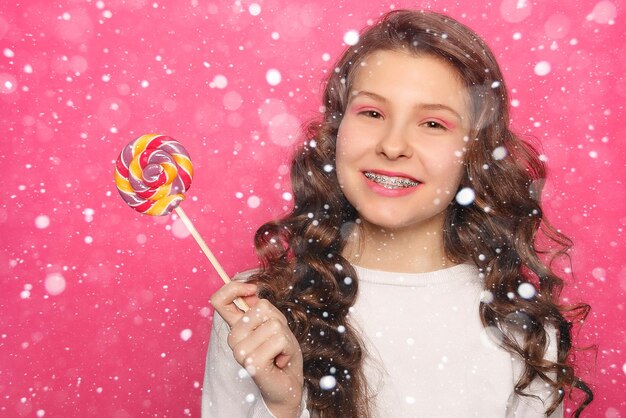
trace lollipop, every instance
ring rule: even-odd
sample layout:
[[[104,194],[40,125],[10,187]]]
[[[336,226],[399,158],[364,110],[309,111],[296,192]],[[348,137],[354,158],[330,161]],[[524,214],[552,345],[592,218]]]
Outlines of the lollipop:
[[[166,135],[148,134],[142,136],[128,144],[122,151],[116,162],[115,179],[116,185],[123,200],[132,208],[141,213],[156,216],[169,215],[180,203],[185,198],[184,194],[190,187],[193,174],[193,167],[187,151],[181,144]]]
[[[193,175],[193,167],[188,153],[182,145],[170,137],[157,134],[146,134],[134,140],[124,147],[116,162],[116,167],[114,175],[117,188],[123,200],[132,208],[141,213],[154,216],[163,216],[175,211],[181,219],[224,282],[229,283],[230,279],[202,238],[191,221],[179,205],[185,198],[184,193],[189,189]],[[249,309],[246,303],[238,298],[235,303],[244,311]]]

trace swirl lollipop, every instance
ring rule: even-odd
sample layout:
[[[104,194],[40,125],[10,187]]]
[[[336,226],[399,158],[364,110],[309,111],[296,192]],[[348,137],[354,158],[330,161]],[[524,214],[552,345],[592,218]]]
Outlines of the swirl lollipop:
[[[116,162],[116,167],[114,175],[117,188],[123,200],[132,208],[141,213],[154,216],[163,216],[175,211],[181,219],[224,282],[229,283],[230,279],[202,238],[191,221],[179,205],[185,198],[184,193],[189,189],[193,175],[193,167],[188,153],[182,145],[170,137],[157,134],[146,134],[129,143],[121,152]],[[246,303],[239,299],[234,302],[244,311],[249,309]]]
[[[187,151],[182,145],[170,137],[156,134],[146,134],[128,144],[122,151],[116,162],[115,179],[116,185],[123,200],[132,208],[139,212],[154,216],[161,216],[170,214],[180,203],[185,198],[184,193],[189,189],[193,175],[193,167]]]

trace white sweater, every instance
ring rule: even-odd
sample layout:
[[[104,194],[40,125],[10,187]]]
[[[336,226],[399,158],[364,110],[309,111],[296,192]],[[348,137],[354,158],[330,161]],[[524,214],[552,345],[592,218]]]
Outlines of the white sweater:
[[[512,396],[514,384],[524,363],[496,345],[481,323],[478,311],[482,288],[476,267],[468,265],[459,265],[434,272],[413,274],[378,271],[355,266],[359,280],[359,294],[350,320],[361,331],[368,353],[365,368],[366,377],[374,397],[375,417],[467,417],[532,418],[545,417],[545,407],[539,399]],[[252,380],[234,359],[226,341],[228,328],[220,316],[215,314],[206,364],[202,401],[202,417],[245,417],[268,418],[273,417],[265,405],[258,389]],[[551,400],[543,382],[537,381],[531,385],[531,391],[547,403]],[[556,343],[552,332],[546,358],[556,359]],[[561,405],[551,417],[563,417]],[[301,418],[310,416],[303,403]]]

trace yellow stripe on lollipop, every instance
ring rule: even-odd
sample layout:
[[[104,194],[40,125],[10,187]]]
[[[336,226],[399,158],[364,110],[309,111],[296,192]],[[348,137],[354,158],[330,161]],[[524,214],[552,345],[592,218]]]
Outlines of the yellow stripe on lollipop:
[[[147,135],[143,135],[135,141],[135,143],[133,147],[133,158],[137,156],[146,149],[150,142],[155,138],[161,136],[160,134],[145,134]]]
[[[143,172],[141,167],[139,163],[139,159],[140,158],[137,157],[133,158],[129,166],[129,171],[132,176],[139,181],[143,181]]]
[[[114,175],[116,185],[119,190],[126,193],[130,194],[134,194],[134,190],[133,190],[129,181],[123,176],[119,173],[117,169],[116,168]]]
[[[161,186],[156,190],[156,191],[149,199],[149,200],[156,201],[160,200],[167,196],[170,193],[171,189],[171,184],[166,184]]]
[[[155,193],[148,200],[156,201],[161,199],[170,194],[172,188],[171,183],[176,178],[177,174],[177,170],[175,166],[169,163],[162,163],[161,166],[164,170],[166,174],[166,182],[162,185],[156,189]]]
[[[186,171],[189,175],[191,178],[193,175],[193,167],[191,162],[189,158],[183,155],[179,154],[172,154],[173,157],[177,164]]]
[[[152,140],[157,137],[162,135],[156,134],[147,134],[142,136],[136,140],[133,146],[132,159],[129,165],[129,170],[130,174],[134,176],[138,180],[143,180],[143,175],[142,170],[139,163],[139,158],[140,154],[144,151]]]
[[[161,166],[164,170],[167,177],[166,184],[170,183],[177,177],[178,171],[176,167],[176,166],[171,163],[166,162],[161,164]]]
[[[180,194],[174,194],[176,195],[167,196],[164,198],[159,200],[149,209],[145,213],[149,215],[155,216],[159,216],[167,209],[171,202],[176,200],[180,200],[180,201],[184,200],[184,195]]]

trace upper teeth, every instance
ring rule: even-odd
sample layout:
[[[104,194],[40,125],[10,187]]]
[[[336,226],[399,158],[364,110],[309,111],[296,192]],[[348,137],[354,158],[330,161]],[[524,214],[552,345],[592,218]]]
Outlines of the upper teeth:
[[[374,173],[368,172],[363,173],[367,178],[380,184],[386,188],[401,188],[414,187],[420,184],[419,182],[405,178],[399,177],[392,177]]]

